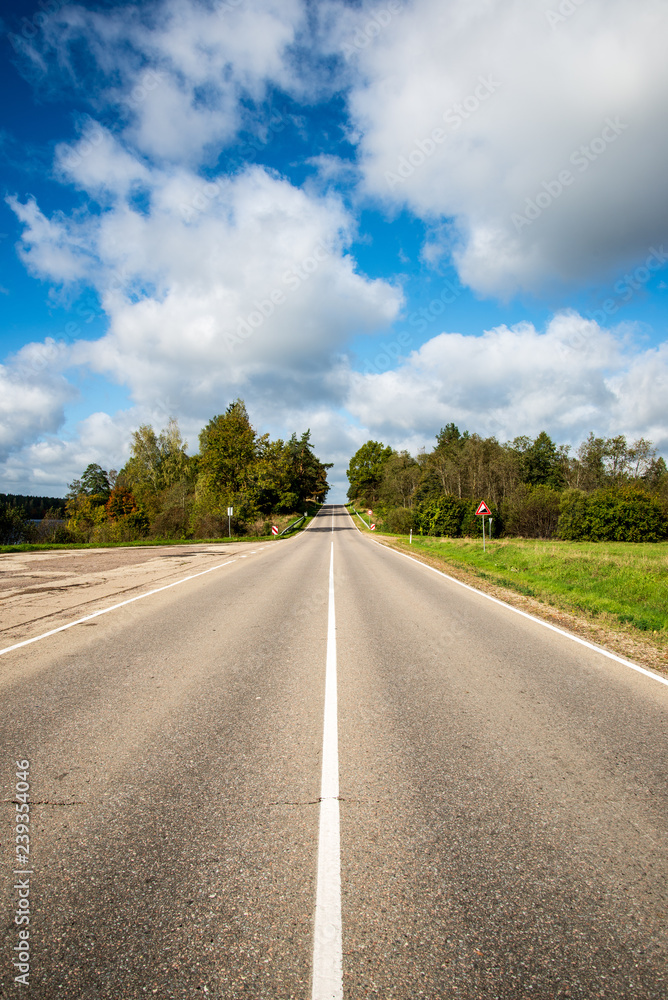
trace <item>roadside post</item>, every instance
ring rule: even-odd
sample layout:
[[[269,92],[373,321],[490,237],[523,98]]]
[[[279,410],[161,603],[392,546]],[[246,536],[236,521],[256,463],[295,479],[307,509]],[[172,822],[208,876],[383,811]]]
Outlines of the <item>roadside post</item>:
[[[412,535],[413,531],[411,527],[409,535],[409,544],[413,545],[412,544]]]
[[[230,506],[227,508],[228,518],[228,536],[231,540],[231,517],[233,514],[233,508],[234,507]]]
[[[483,549],[485,553],[485,523],[484,521],[485,515],[489,515],[491,520],[491,511],[485,502],[486,501],[481,501],[477,508],[475,512],[476,516],[482,516]],[[491,533],[491,527],[490,530]]]

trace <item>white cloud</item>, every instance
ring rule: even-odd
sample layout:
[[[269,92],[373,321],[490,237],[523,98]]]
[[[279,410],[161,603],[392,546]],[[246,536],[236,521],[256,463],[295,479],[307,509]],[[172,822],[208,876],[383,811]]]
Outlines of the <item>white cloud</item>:
[[[43,434],[56,432],[64,421],[64,406],[76,396],[76,391],[60,372],[68,349],[49,338],[44,344],[32,343],[25,346],[5,364],[0,366],[0,459],[5,459],[27,441],[33,441]]]
[[[611,332],[571,311],[555,315],[542,333],[529,323],[495,328],[476,338],[445,332],[428,341],[396,370],[376,375],[351,374],[347,408],[366,428],[370,437],[380,437],[396,446],[417,450],[421,446],[431,447],[440,428],[452,420],[461,428],[507,441],[522,433],[533,436],[546,429],[558,442],[574,444],[585,438],[590,430],[603,435],[627,434],[631,438],[648,436],[663,450],[668,449],[668,419],[664,405],[668,389],[668,345],[643,351],[634,344],[631,331],[620,328]]]
[[[576,283],[609,276],[647,256],[648,248],[664,239],[668,222],[668,181],[664,167],[668,150],[664,95],[668,84],[668,63],[665,58],[666,5],[660,0],[585,0],[571,16],[552,26],[546,15],[559,5],[522,0],[510,3],[491,0],[417,0],[394,17],[352,60],[358,76],[350,94],[351,113],[360,137],[360,159],[366,192],[393,206],[405,205],[430,222],[449,216],[456,220],[459,238],[447,248],[453,251],[463,280],[482,293],[504,296],[523,288],[535,291],[556,282]],[[539,214],[526,225],[513,223],[539,195]],[[360,25],[370,17],[367,4],[357,15]],[[572,183],[558,181],[563,170],[569,170]]]
[[[34,43],[25,47],[33,72],[47,73],[50,53],[55,52],[60,73],[67,66],[71,81],[85,90],[87,81],[79,75],[82,47],[98,74],[91,97],[99,109],[112,108],[126,120],[125,135],[143,154],[171,162],[199,163],[204,152],[215,154],[233,139],[246,120],[242,98],[252,102],[263,102],[271,85],[290,90],[300,86],[291,70],[290,48],[303,26],[305,14],[303,0],[260,0],[238,3],[221,0],[210,4],[188,0],[166,0],[156,3],[126,6],[109,11],[94,11],[67,5],[49,17]]]
[[[93,194],[106,187],[107,209],[84,219],[59,217],[53,224],[33,204],[14,208],[25,223],[24,254],[37,274],[54,282],[83,277],[96,288],[109,319],[109,332],[99,340],[80,342],[72,350],[72,362],[106,374],[129,387],[136,403],[149,408],[158,402],[169,411],[202,418],[231,394],[243,393],[251,381],[270,390],[274,399],[298,394],[317,399],[328,393],[330,361],[354,332],[373,332],[390,324],[402,303],[401,292],[384,281],[361,277],[347,251],[353,232],[353,221],[337,197],[310,195],[260,167],[208,183],[183,168],[142,173],[128,165],[127,157],[106,134],[103,141],[113,160],[126,164],[117,185],[90,156],[68,166],[70,178]],[[141,176],[147,207],[140,211],[133,206],[130,178]],[[63,267],[72,258],[78,265]]]

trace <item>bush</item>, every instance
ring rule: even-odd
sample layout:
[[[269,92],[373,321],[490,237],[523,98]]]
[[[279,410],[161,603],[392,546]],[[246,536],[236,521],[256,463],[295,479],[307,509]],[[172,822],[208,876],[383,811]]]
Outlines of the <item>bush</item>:
[[[657,498],[634,483],[617,488],[600,489],[588,495],[577,490],[570,490],[562,495],[558,529],[560,537],[565,540],[586,541],[656,542],[666,537],[668,533],[663,506]]]
[[[9,545],[18,544],[31,540],[33,526],[26,516],[24,508],[8,504],[0,504],[0,544]]]
[[[537,485],[519,484],[516,490],[503,501],[503,509],[504,527],[507,534],[532,538],[550,538],[554,536],[559,526],[561,493],[547,485]]]
[[[414,517],[416,528],[421,535],[459,537],[462,533],[462,522],[468,511],[470,501],[462,500],[450,495],[445,495],[438,498],[425,499],[416,506]]]
[[[413,510],[406,508],[400,507],[389,510],[383,521],[383,529],[389,532],[407,535],[414,526],[414,521]]]

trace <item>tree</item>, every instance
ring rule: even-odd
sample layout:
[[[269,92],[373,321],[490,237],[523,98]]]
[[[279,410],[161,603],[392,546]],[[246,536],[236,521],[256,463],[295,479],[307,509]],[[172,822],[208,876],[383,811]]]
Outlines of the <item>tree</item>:
[[[406,450],[399,453],[393,453],[383,465],[383,476],[379,491],[379,496],[382,502],[388,506],[408,508],[412,506],[414,495],[420,480],[421,472],[420,467]]]
[[[245,520],[254,520],[259,512],[259,488],[257,472],[258,448],[256,432],[251,425],[245,405],[240,398],[229,405],[225,413],[212,418],[200,434],[199,472],[196,491],[196,507],[199,515],[205,510],[216,517],[225,517],[228,506],[233,506],[238,517]]]
[[[544,485],[557,489],[564,488],[564,467],[567,462],[567,450],[557,447],[546,432],[542,431],[532,443],[525,447],[526,439],[516,439],[520,444],[518,450],[520,454],[520,474],[523,482],[531,486]]]
[[[383,476],[383,467],[393,453],[392,448],[384,445],[380,442],[370,440],[360,447],[351,459],[347,472],[349,482],[348,499],[352,501],[357,501],[363,504],[373,505],[378,499],[379,491]]]
[[[80,479],[75,479],[69,486],[68,498],[72,498],[78,495],[82,495],[90,499],[94,505],[107,503],[111,490],[107,474],[97,463],[91,463],[86,468]]]
[[[191,461],[187,454],[187,442],[183,442],[176,418],[170,418],[167,426],[157,435],[151,425],[142,425],[132,434],[131,457],[119,474],[119,480],[128,488],[145,504],[155,511],[160,506],[158,495],[189,476]]]

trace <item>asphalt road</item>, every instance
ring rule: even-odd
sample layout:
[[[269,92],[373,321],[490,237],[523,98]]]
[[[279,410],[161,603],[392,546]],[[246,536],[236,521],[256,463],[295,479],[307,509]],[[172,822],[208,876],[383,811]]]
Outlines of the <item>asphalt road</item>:
[[[485,599],[360,535],[343,508],[328,508],[295,540],[243,549],[230,565],[0,656],[2,833],[0,994],[4,997],[87,998],[311,998],[312,989],[321,787],[326,665],[333,660],[329,572],[333,553],[338,711],[340,859],[329,859],[341,885],[342,994],[348,1000],[363,998],[541,998],[665,999],[668,994],[667,687]],[[30,986],[15,987],[12,960],[18,940],[14,806],[17,759],[30,761]]]

